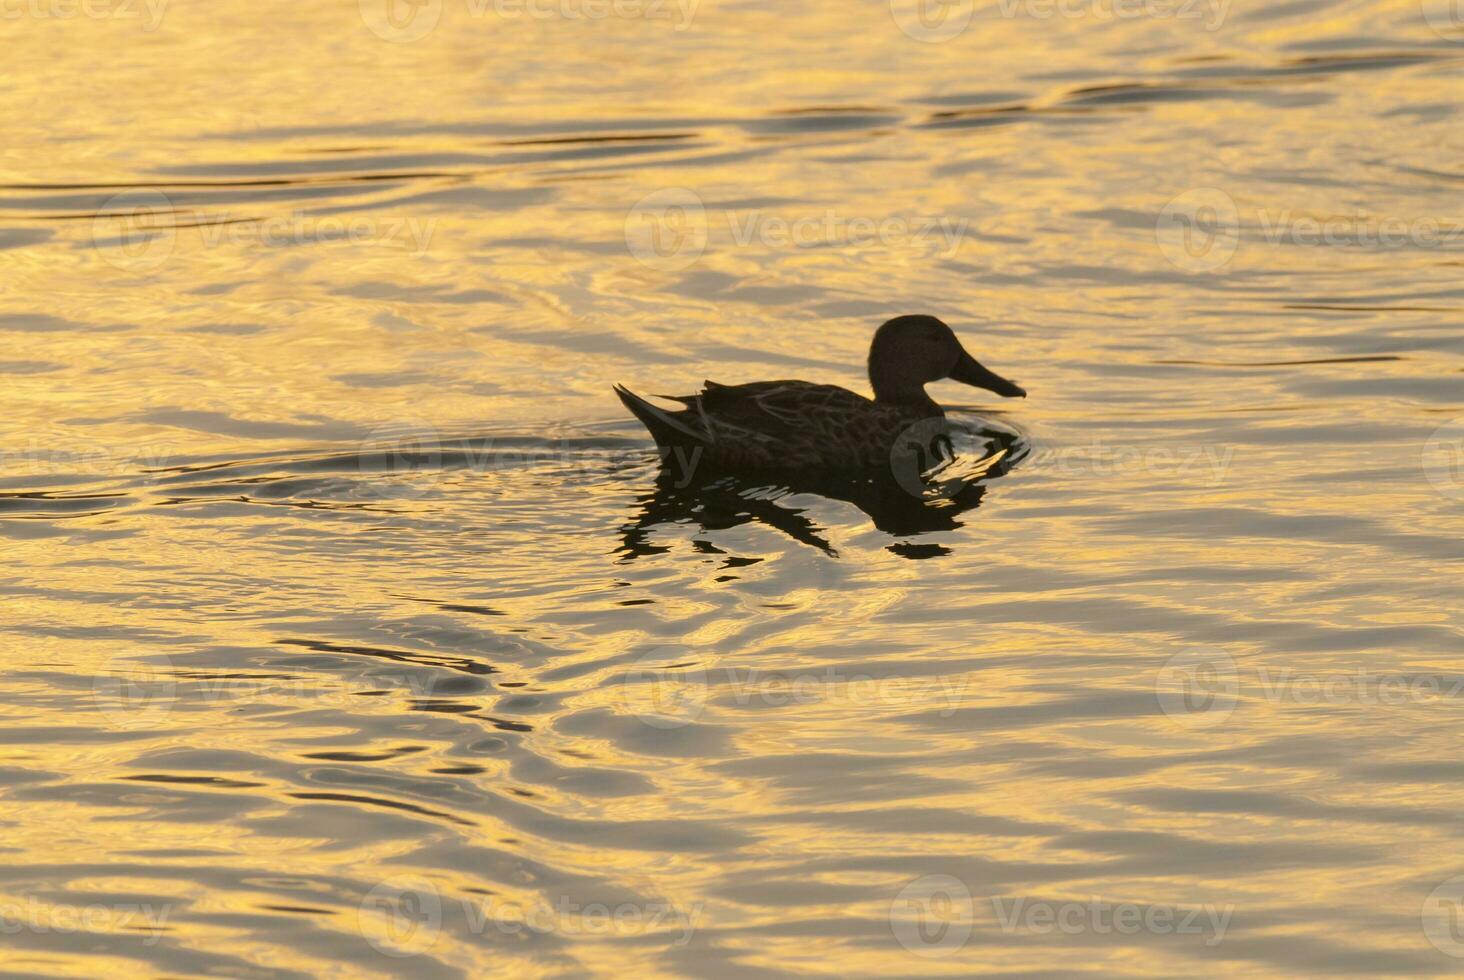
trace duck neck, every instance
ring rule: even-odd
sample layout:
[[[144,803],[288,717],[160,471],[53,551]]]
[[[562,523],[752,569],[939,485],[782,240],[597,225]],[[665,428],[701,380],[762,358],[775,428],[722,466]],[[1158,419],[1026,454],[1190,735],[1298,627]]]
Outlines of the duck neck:
[[[874,400],[881,405],[907,406],[936,414],[940,412],[938,405],[927,395],[922,381],[898,370],[880,367],[872,362],[869,371],[870,381],[874,394]]]

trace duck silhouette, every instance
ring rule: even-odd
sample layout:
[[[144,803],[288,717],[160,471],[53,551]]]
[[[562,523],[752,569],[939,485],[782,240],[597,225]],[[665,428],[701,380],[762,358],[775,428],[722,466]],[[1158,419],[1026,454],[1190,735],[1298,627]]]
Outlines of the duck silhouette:
[[[867,362],[873,399],[838,386],[786,379],[728,386],[707,380],[698,395],[662,396],[682,404],[681,409],[665,410],[619,384],[614,389],[627,408],[646,426],[666,457],[673,450],[687,463],[737,471],[853,473],[887,467],[902,435],[918,427],[925,442],[945,417],[943,409],[926,394],[925,384],[947,378],[1009,397],[1026,397],[1024,388],[984,367],[967,352],[951,328],[933,315],[905,315],[887,321],[875,333]]]

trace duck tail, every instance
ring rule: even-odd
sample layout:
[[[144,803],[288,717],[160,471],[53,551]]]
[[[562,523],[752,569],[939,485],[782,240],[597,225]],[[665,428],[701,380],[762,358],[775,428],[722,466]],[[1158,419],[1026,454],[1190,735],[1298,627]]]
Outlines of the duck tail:
[[[688,439],[700,444],[710,442],[706,434],[696,430],[677,417],[677,413],[670,413],[658,407],[618,383],[613,388],[623,404],[646,426],[659,446],[685,444]]]

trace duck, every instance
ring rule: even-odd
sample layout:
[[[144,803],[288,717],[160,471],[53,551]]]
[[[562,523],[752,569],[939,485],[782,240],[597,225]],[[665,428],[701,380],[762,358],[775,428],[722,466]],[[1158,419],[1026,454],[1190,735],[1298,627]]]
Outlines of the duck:
[[[925,391],[926,384],[946,378],[1007,397],[1024,398],[1027,393],[1020,385],[989,370],[968,353],[952,328],[933,315],[900,315],[882,324],[873,335],[867,366],[873,398],[833,385],[786,379],[727,385],[708,380],[696,395],[658,397],[681,403],[681,409],[665,410],[618,383],[613,389],[627,409],[646,426],[665,459],[674,451],[684,465],[702,465],[735,470],[855,473],[889,465],[891,454],[902,435],[918,427],[923,436],[944,426],[945,412]]]

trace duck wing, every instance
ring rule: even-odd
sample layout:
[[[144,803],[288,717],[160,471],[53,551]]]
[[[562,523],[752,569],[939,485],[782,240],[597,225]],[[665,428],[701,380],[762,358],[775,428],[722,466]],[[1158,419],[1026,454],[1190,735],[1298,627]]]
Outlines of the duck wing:
[[[708,381],[702,393],[684,400],[689,410],[706,420],[708,431],[715,439],[725,433],[740,436],[749,432],[780,439],[801,438],[827,425],[848,419],[868,410],[872,403],[868,399],[836,386],[786,380],[751,383],[730,386]]]
[[[737,467],[808,468],[830,465],[853,465],[887,452],[878,439],[884,413],[872,401],[842,387],[790,380],[725,385],[709,381],[698,395],[664,396],[685,406],[680,412],[663,410],[622,388],[616,388],[625,404],[645,423],[660,446],[700,446],[708,462]]]

